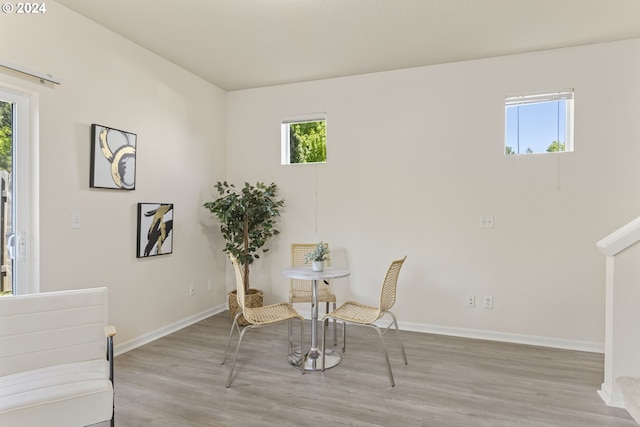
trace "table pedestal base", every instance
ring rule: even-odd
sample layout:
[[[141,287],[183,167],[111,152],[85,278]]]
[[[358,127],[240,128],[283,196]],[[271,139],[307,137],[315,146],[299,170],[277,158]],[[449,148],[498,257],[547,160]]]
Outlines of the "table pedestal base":
[[[318,354],[319,350],[315,352],[310,350],[307,354],[305,366],[305,371],[317,371],[322,370],[322,359],[321,354]],[[325,350],[325,369],[331,368],[339,364],[341,360],[341,356],[338,352],[331,350]],[[301,361],[300,352],[298,351],[289,355],[289,363],[294,366],[300,367]]]

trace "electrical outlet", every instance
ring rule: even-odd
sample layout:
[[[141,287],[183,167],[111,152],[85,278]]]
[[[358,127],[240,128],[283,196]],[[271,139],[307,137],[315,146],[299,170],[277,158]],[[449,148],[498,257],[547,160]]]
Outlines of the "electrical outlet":
[[[494,217],[492,216],[482,216],[480,220],[480,228],[483,228],[490,229],[494,228]]]
[[[194,296],[196,292],[196,288],[195,284],[190,284],[189,287],[189,296]]]
[[[486,309],[493,309],[493,297],[491,296],[484,296],[483,303],[483,307]]]
[[[214,286],[213,285],[213,280],[211,279],[209,280],[208,281],[208,291],[212,291]]]
[[[473,308],[475,307],[475,296],[473,295],[467,295],[466,300],[466,307]]]

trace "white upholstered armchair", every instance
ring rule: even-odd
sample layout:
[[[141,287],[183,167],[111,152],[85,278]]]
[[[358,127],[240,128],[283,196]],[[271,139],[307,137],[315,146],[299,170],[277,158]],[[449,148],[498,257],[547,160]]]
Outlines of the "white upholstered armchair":
[[[107,288],[89,289],[0,297],[0,426],[84,426],[110,420],[114,426],[113,339],[115,328],[107,325]]]

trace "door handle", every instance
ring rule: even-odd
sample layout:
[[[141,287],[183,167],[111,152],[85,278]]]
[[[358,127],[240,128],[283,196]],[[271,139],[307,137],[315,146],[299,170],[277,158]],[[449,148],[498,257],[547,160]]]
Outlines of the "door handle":
[[[19,234],[17,238],[18,240],[18,256],[21,260],[26,258],[26,236],[23,234]]]
[[[15,260],[15,233],[10,233],[7,237],[7,242],[6,246],[7,246],[8,257],[13,260],[14,258]]]

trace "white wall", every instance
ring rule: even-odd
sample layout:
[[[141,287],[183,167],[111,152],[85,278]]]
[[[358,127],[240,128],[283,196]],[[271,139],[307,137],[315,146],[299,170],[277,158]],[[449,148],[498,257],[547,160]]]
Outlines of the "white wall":
[[[110,321],[118,327],[117,347],[188,319],[200,316],[225,303],[224,262],[215,239],[213,223],[201,204],[210,197],[214,181],[225,177],[226,92],[214,86],[53,2],[47,2],[46,15],[3,15],[0,19],[0,59],[54,75],[64,82],[54,89],[0,71],[0,83],[33,93],[39,98],[40,216],[40,291],[101,286],[109,287]],[[137,133],[137,172],[135,192],[89,189],[90,126],[92,122]],[[136,259],[136,211],[138,202],[174,202],[174,254],[144,259]],[[82,213],[82,229],[70,229],[71,212]],[[188,297],[187,286],[192,283],[197,285],[196,297]],[[214,279],[214,290],[209,292],[207,286],[208,279]]]
[[[272,251],[254,266],[252,284],[265,290],[268,302],[287,298],[287,284],[278,271],[288,263],[288,246],[291,242],[328,240],[333,250],[333,264],[351,268],[352,276],[335,284],[340,301],[347,297],[375,303],[381,281],[390,260],[409,255],[400,277],[397,313],[405,328],[602,351],[604,339],[604,260],[594,243],[639,214],[640,131],[637,118],[640,113],[640,40],[631,41],[596,45],[233,92],[228,94],[228,179],[233,182],[276,181],[287,202],[280,225],[281,235],[270,244]],[[575,89],[575,153],[516,156],[503,156],[505,95],[569,88]],[[328,164],[280,166],[280,120],[288,115],[327,112]],[[465,295],[494,296],[494,310],[465,308]],[[479,229],[480,216],[494,215],[495,229]]]

